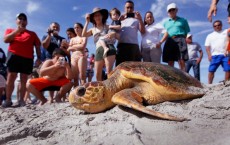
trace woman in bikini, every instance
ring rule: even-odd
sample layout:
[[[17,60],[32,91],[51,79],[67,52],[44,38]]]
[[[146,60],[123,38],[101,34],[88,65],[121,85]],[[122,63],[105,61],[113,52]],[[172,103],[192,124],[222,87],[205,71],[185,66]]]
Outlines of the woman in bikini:
[[[87,42],[87,38],[82,36],[83,25],[80,23],[75,23],[74,25],[74,29],[77,36],[73,38],[70,39],[70,41],[69,46],[67,50],[71,55],[71,68],[74,75],[74,87],[79,85],[79,78],[80,80],[80,84],[84,84],[86,81],[86,76],[87,62],[87,58],[85,55],[85,49]]]
[[[95,60],[95,64],[96,80],[98,81],[102,81],[102,70],[104,65],[105,65],[107,73],[110,73],[112,70],[115,60],[116,50],[113,44],[107,44],[109,49],[109,50],[104,56],[104,50],[102,46],[98,42],[99,38],[104,36],[108,38],[113,38],[115,34],[108,34],[109,26],[110,25],[106,25],[106,21],[108,17],[108,10],[105,9],[95,8],[93,9],[93,13],[89,14],[86,15],[86,21],[85,25],[83,29],[82,35],[86,37],[94,36],[94,42],[96,46]],[[93,23],[93,27],[87,31],[87,29],[89,22]]]

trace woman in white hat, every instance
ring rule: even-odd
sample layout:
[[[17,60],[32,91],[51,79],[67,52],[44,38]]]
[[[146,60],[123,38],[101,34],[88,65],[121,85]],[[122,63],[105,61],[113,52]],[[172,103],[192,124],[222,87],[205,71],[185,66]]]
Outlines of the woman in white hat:
[[[83,30],[82,34],[85,38],[86,37],[94,36],[94,42],[96,46],[95,60],[95,64],[96,80],[98,81],[102,81],[102,71],[104,64],[108,73],[110,73],[112,70],[115,60],[116,50],[113,44],[108,44],[109,51],[103,57],[104,51],[103,47],[98,43],[98,39],[99,41],[100,37],[107,36],[108,38],[112,38],[116,36],[111,36],[115,34],[108,34],[109,26],[110,25],[106,25],[106,21],[108,17],[108,10],[105,9],[95,8],[93,9],[93,13],[89,14],[87,14],[85,18],[86,20]],[[89,22],[93,23],[93,27],[88,30],[87,29]]]

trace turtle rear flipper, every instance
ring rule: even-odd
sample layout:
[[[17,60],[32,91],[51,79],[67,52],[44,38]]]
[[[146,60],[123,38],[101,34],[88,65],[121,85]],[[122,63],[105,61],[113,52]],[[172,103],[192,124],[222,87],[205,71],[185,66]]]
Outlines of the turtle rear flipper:
[[[112,102],[116,104],[128,107],[142,112],[150,115],[156,117],[163,119],[175,121],[185,121],[189,119],[182,118],[178,118],[170,115],[157,112],[153,110],[149,109],[142,105],[142,101],[143,101],[142,97],[140,96],[138,92],[134,91],[132,90],[134,89],[125,89],[115,94],[112,98]]]

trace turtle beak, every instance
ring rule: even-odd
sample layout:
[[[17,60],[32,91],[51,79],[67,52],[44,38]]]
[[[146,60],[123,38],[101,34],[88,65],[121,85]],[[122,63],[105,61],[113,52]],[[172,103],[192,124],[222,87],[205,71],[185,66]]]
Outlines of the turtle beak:
[[[81,86],[79,86],[76,92],[77,96],[81,97],[85,95],[86,90],[85,87]]]

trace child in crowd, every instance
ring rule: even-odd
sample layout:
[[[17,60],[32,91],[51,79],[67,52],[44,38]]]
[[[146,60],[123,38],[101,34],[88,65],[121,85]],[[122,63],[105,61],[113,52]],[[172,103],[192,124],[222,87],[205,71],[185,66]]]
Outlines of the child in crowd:
[[[119,34],[116,33],[121,29],[121,22],[119,20],[120,14],[121,14],[119,10],[117,8],[113,8],[110,12],[110,17],[112,20],[111,26],[110,24],[109,26],[109,30],[108,34],[114,34],[114,36],[115,37],[111,38],[106,35],[105,37],[100,38],[98,42],[99,42],[99,44],[103,47],[104,51],[104,52],[103,56],[107,55],[105,54],[109,51],[109,47],[108,49],[107,44],[114,44],[115,42],[115,38],[119,38]]]
[[[91,82],[94,75],[94,70],[95,56],[94,54],[91,54],[90,58],[89,56],[88,58],[89,52],[87,48],[85,49],[85,53],[87,57],[87,63],[86,78],[88,79],[87,82]]]

